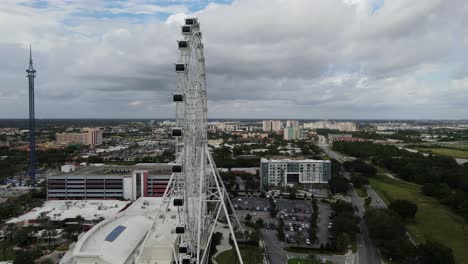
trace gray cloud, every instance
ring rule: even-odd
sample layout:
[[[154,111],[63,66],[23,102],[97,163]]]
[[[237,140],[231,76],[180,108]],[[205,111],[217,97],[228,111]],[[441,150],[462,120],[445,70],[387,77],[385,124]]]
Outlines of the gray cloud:
[[[462,59],[467,56],[468,2],[461,0],[432,0],[422,1],[386,0],[378,10],[371,10],[373,0],[326,0],[321,1],[237,0],[230,4],[212,4],[195,14],[200,20],[204,36],[210,116],[238,118],[246,117],[319,118],[467,118],[468,85],[466,65]],[[44,10],[17,4],[12,0],[0,4],[0,33],[3,37],[0,43],[0,117],[27,117],[27,84],[24,72],[27,62],[28,42],[33,42],[35,63],[38,72],[37,87],[38,116],[44,117],[172,117],[174,109],[169,100],[171,92],[176,88],[176,77],[172,66],[179,58],[176,41],[181,38],[178,20],[187,14],[175,13],[165,21],[154,19],[136,22],[134,17],[119,16],[114,18],[82,16],[80,12],[112,10],[101,1],[95,0],[94,5],[84,5],[78,1],[67,4],[59,0]],[[135,14],[160,12],[162,7],[143,4],[137,1],[117,7],[114,12]],[[165,8],[163,12],[184,12],[188,9],[178,1],[175,6]]]

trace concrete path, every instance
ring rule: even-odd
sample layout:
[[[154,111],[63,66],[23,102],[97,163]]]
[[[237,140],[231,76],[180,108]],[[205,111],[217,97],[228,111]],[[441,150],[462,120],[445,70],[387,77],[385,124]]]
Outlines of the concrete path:
[[[229,237],[230,233],[229,228],[225,228],[218,226],[217,227],[214,233],[218,232],[222,233],[222,238],[220,243],[216,248],[217,252],[213,255],[212,260],[214,264],[217,264],[216,259],[217,256],[221,253],[228,250],[232,249],[232,247],[229,243]]]

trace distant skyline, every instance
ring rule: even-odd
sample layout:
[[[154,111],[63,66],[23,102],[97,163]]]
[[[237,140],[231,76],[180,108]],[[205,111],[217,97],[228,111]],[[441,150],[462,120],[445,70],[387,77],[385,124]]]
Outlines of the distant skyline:
[[[81,0],[0,0],[0,59],[0,118],[28,118],[28,85],[25,71],[28,67],[29,44],[32,44],[36,76],[36,118],[174,118],[174,106],[170,99],[176,84],[176,76],[172,69],[179,57],[176,42],[180,37],[179,27],[186,15],[199,17],[204,39],[208,82],[209,118],[255,119],[410,119],[447,120],[468,119],[468,2],[463,0],[431,0],[419,1],[397,0],[246,0],[229,1],[187,0],[133,0],[129,1]]]

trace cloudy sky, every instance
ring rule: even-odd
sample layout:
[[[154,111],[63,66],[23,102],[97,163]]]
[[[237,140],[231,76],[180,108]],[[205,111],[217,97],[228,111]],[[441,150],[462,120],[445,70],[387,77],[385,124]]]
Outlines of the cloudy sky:
[[[36,115],[41,118],[165,118],[174,116],[174,107],[170,100],[177,81],[173,66],[178,59],[176,40],[180,39],[180,26],[185,16],[198,16],[204,37],[208,84],[209,118],[331,118],[468,119],[468,0],[281,0],[127,0],[0,0],[0,118],[22,118],[28,116],[28,92],[25,71],[27,67],[29,43],[32,44],[35,67],[38,72],[36,80]]]

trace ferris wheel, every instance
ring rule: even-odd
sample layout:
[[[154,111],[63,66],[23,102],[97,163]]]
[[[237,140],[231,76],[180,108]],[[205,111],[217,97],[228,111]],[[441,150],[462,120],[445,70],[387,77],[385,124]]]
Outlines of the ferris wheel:
[[[177,240],[173,249],[173,260],[177,263],[187,264],[202,263],[208,263],[211,239],[219,218],[224,214],[240,264],[243,264],[239,248],[236,239],[236,231],[242,231],[242,227],[236,214],[210,152],[208,148],[207,135],[207,100],[205,62],[203,51],[202,35],[198,18],[185,18],[185,24],[181,26],[182,40],[178,41],[178,47],[181,56],[175,66],[178,81],[176,90],[173,94],[173,100],[176,105],[176,126],[172,130],[172,135],[175,139],[175,162],[172,168],[172,174],[164,194],[161,207],[156,213],[153,224],[140,248],[145,248],[152,244],[151,240],[158,228],[158,222],[169,207],[176,208],[178,213],[176,230]],[[141,261],[144,249],[139,251],[135,263],[148,263]],[[232,216],[235,220],[236,229],[231,221]]]
[[[175,198],[174,203],[182,204],[184,215],[180,222],[184,228],[184,232],[181,236],[181,241],[193,257],[194,255],[197,263],[204,263],[208,261],[207,255],[213,231],[222,209],[224,209],[238,255],[241,263],[240,253],[235,238],[234,230],[230,221],[226,203],[231,206],[229,198],[217,170],[208,148],[207,139],[207,100],[205,62],[203,51],[202,35],[199,22],[196,18],[187,18],[181,29],[183,40],[177,42],[181,57],[175,67],[178,79],[177,89],[173,96],[176,107],[176,123],[177,127],[173,129],[172,134],[176,139],[176,160],[179,165],[176,170],[177,176],[174,183],[173,194]],[[241,227],[236,216],[239,229]]]

